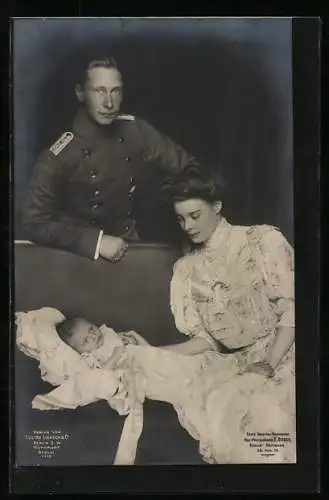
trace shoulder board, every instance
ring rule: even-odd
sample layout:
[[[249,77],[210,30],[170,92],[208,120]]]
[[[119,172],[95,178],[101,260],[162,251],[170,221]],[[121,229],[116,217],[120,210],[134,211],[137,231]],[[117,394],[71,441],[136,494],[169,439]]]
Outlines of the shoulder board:
[[[60,137],[49,149],[52,153],[56,156],[67,147],[68,144],[73,140],[74,136],[72,132],[64,132]]]
[[[121,114],[117,116],[117,119],[122,120],[134,121],[135,120],[135,116],[127,114]]]

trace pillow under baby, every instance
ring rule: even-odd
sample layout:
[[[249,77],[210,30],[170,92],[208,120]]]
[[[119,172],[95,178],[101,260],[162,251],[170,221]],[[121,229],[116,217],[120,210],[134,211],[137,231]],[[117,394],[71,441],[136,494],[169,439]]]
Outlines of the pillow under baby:
[[[55,308],[47,307],[26,312],[16,312],[16,342],[19,349],[27,355],[39,361],[39,366],[42,380],[56,386],[60,385],[71,377],[86,371],[86,367],[90,367],[90,359],[81,355],[64,342],[59,336],[56,329],[56,325],[65,319],[64,315]],[[115,346],[124,344],[114,330],[103,324],[100,328],[104,336],[104,343],[102,347],[97,350],[98,357],[108,358]]]

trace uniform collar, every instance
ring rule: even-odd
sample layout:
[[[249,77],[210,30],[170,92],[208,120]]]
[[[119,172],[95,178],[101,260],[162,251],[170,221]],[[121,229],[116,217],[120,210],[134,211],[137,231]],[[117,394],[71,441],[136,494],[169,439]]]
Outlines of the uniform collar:
[[[232,225],[222,216],[216,228],[210,237],[204,245],[206,249],[218,249],[227,238],[229,235],[232,228]]]
[[[74,119],[73,124],[73,130],[76,135],[87,138],[93,140],[101,139],[109,136],[110,133],[113,133],[117,126],[117,122],[116,121],[108,125],[99,125],[89,117],[84,107],[82,105],[78,111]]]

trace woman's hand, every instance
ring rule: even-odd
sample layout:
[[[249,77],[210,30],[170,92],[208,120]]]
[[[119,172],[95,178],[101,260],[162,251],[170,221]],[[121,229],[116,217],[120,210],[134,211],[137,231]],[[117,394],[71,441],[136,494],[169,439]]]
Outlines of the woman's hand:
[[[252,363],[246,366],[242,373],[255,373],[263,375],[268,378],[270,378],[274,376],[275,369],[274,371],[274,369],[268,362],[264,361],[260,361],[258,362]]]
[[[136,332],[132,330],[130,331],[119,334],[122,340],[125,345],[131,344],[132,345],[141,345],[139,346],[146,345],[150,345],[141,335]]]

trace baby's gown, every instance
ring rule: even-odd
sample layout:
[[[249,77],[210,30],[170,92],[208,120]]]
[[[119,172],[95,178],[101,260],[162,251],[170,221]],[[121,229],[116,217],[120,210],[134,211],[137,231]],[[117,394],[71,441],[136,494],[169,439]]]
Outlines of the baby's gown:
[[[193,251],[176,262],[171,285],[171,306],[178,330],[189,337],[202,337],[208,340],[216,352],[204,354],[203,370],[189,382],[190,394],[197,398],[194,405],[176,407],[180,422],[200,443],[200,451],[205,461],[215,463],[295,462],[295,398],[294,343],[279,365],[272,380],[257,374],[238,374],[246,365],[263,359],[272,344],[277,327],[294,327],[294,295],[293,252],[291,246],[276,228],[269,226],[244,227],[231,225],[223,218],[207,245]],[[218,341],[232,353],[218,353]],[[203,423],[200,416],[203,412]]]

